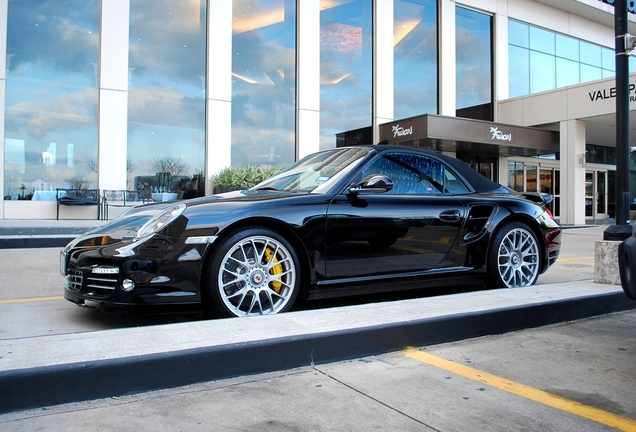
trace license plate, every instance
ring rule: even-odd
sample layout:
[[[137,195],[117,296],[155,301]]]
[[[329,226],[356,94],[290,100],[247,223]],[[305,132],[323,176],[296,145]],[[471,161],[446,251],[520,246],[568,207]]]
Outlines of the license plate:
[[[67,276],[67,272],[68,254],[63,250],[61,251],[60,252],[60,272],[63,276]]]

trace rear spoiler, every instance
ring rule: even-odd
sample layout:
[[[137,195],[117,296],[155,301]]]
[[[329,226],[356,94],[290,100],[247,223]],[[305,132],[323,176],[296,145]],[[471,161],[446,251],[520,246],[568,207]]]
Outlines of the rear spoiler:
[[[535,192],[519,192],[523,197],[529,200],[546,206],[553,201],[553,195],[545,193]]]

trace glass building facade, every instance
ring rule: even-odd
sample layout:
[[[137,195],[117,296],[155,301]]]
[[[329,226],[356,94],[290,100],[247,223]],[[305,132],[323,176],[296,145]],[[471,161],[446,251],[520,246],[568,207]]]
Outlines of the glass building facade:
[[[516,97],[615,76],[615,59],[614,48],[610,48],[510,19],[508,23],[509,45],[509,97]],[[630,57],[630,70],[634,69],[634,59]]]
[[[380,124],[427,114],[495,121],[497,104],[503,100],[614,76],[614,53],[600,23],[589,40],[521,21],[523,8],[551,9],[543,3],[519,1],[515,17],[501,16],[484,1],[406,0],[234,0],[225,3],[208,0],[40,0],[36,1],[0,0],[0,6],[6,7],[6,53],[1,184],[5,201],[49,199],[56,188],[138,189],[184,198],[212,193],[212,176],[227,166],[286,166],[311,152],[340,145],[375,142]],[[491,173],[497,170],[496,154],[477,162],[488,163]]]
[[[7,34],[4,157],[4,199],[32,199],[35,191],[48,191],[58,187],[97,188],[97,146],[98,77],[100,34],[100,2],[95,0],[40,1],[36,6],[31,2],[9,1]]]

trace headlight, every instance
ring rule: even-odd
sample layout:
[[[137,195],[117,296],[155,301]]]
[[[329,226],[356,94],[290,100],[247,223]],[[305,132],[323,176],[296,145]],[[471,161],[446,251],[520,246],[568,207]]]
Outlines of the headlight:
[[[168,208],[162,212],[154,216],[143,225],[139,229],[135,234],[134,239],[136,241],[146,238],[158,232],[179,217],[187,207],[185,203],[178,203]]]

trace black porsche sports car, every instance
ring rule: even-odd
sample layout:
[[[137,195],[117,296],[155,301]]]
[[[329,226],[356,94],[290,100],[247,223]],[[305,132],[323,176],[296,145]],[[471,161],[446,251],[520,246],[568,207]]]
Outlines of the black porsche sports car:
[[[561,231],[538,194],[522,195],[489,180],[459,160],[438,153],[388,145],[371,145],[332,149],[312,154],[251,189],[189,200],[145,205],[134,207],[109,224],[76,238],[61,253],[61,271],[66,278],[65,298],[77,304],[109,310],[155,305],[202,305],[221,317],[273,314],[288,310],[297,298],[312,299],[424,287],[488,283],[490,287],[528,287],[556,261],[560,249]]]

